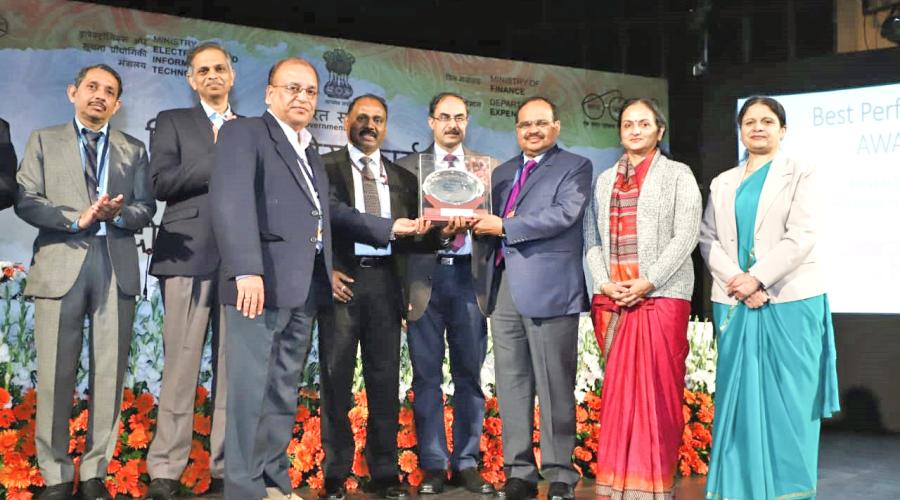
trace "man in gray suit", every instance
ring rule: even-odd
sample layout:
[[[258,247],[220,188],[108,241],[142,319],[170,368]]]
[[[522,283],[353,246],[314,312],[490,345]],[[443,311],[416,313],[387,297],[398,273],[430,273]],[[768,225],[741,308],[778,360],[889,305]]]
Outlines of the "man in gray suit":
[[[582,217],[591,192],[592,166],[590,160],[563,150],[556,145],[560,124],[555,104],[542,96],[526,99],[517,111],[516,136],[523,152],[495,169],[492,178],[493,215],[477,215],[474,230],[485,250],[476,269],[476,286],[486,297],[491,318],[498,398],[503,429],[503,450],[507,481],[502,494],[510,500],[521,500],[536,497],[539,474],[532,448],[534,398],[537,393],[540,405],[542,476],[549,481],[548,500],[573,499],[573,487],[580,477],[572,462],[576,430],[574,389],[577,359],[577,335],[579,316],[588,306],[582,263],[583,248]]]
[[[13,205],[17,190],[16,175],[16,155],[10,138],[9,125],[5,120],[0,119],[0,210],[3,210]]]
[[[221,317],[217,294],[218,251],[213,237],[208,198],[208,186],[215,160],[215,145],[219,130],[226,120],[236,118],[229,104],[229,94],[235,78],[230,55],[222,46],[212,42],[197,44],[187,55],[188,70],[187,82],[200,98],[198,104],[190,108],[166,110],[159,113],[150,146],[151,151],[150,172],[156,198],[167,203],[159,233],[156,238],[150,272],[159,279],[165,310],[163,339],[165,359],[156,430],[146,459],[151,480],[148,496],[155,500],[174,500],[180,489],[180,479],[191,451],[195,393],[203,348],[208,326],[212,323],[213,367],[214,382],[212,396],[214,409],[210,437],[210,492],[221,492],[224,467],[224,440],[226,395],[225,358],[223,344],[224,322]]]
[[[90,422],[87,445],[80,464],[79,499],[110,498],[103,481],[117,440],[123,381],[127,366],[136,296],[140,293],[140,279],[134,233],[147,225],[155,212],[155,202],[150,191],[147,155],[142,142],[110,127],[109,120],[120,107],[121,79],[114,69],[102,64],[84,67],[66,91],[76,113],[72,121],[31,133],[17,177],[19,190],[15,212],[25,221],[39,229],[25,294],[35,298],[35,340],[37,351],[37,405],[36,448],[41,473],[47,485],[39,499],[71,499],[75,468],[69,453],[69,420],[85,316],[91,323]]]
[[[455,218],[441,231],[444,236],[451,236],[442,250],[432,253],[412,253],[408,255],[407,280],[410,296],[407,337],[413,368],[414,407],[420,464],[426,475],[418,489],[420,494],[438,494],[443,491],[448,465],[451,470],[451,481],[474,493],[493,494],[495,488],[481,478],[478,469],[485,401],[480,382],[480,372],[486,354],[487,328],[485,317],[476,298],[472,275],[472,239],[462,218]],[[425,151],[407,156],[397,163],[417,174],[421,154],[433,155],[440,168],[457,168],[463,166],[464,157],[482,155],[463,146],[468,120],[468,110],[465,100],[459,94],[444,92],[435,96],[430,103],[428,123],[433,132],[434,143]],[[453,453],[449,454],[444,427],[443,398],[441,389],[445,348],[445,332],[450,351],[450,371],[454,385]]]

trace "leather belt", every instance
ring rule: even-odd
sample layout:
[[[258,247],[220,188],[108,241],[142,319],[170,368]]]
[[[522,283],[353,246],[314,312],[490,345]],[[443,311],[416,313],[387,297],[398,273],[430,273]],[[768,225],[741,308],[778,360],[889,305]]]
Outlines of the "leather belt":
[[[389,256],[356,256],[358,266],[362,268],[370,268],[382,266],[388,264],[391,260]]]
[[[445,265],[449,266],[465,264],[471,262],[471,255],[457,255],[437,254],[438,263],[441,265]]]

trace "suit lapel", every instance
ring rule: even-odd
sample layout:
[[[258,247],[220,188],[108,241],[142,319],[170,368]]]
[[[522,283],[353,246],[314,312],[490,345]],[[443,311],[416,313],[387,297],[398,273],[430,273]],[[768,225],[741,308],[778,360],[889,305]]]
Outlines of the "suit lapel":
[[[310,192],[305,180],[299,169],[298,155],[289,141],[281,127],[269,113],[265,111],[263,118],[267,125],[276,150],[291,174],[303,193],[309,198],[311,202],[315,203],[314,195]]]
[[[545,176],[552,166],[553,158],[558,150],[558,146],[553,146],[545,155],[535,169],[531,172],[519,193],[516,202],[516,209],[520,204],[530,190],[538,183],[541,178]]]
[[[736,192],[742,180],[746,167],[745,165],[733,170],[723,177],[721,190],[724,195],[722,201],[722,205],[723,215],[721,220],[726,226],[728,235],[735,238],[737,234],[735,215],[735,204]]]
[[[323,163],[314,145],[310,144],[306,150],[306,155],[315,177],[315,187],[319,195],[319,204],[324,208],[329,203],[327,198],[329,192],[328,181],[328,177]],[[325,195],[325,199],[321,198]]]
[[[338,170],[347,192],[350,206],[352,207],[356,207],[356,192],[354,184],[352,171],[355,167],[349,153],[349,149],[345,147],[344,150],[344,164],[343,168],[339,167]]]
[[[201,104],[199,102],[193,110],[191,114],[198,131],[198,137],[202,138],[205,142],[212,143],[214,140],[213,126]]]
[[[755,220],[754,233],[758,231],[764,218],[775,201],[779,193],[790,183],[792,176],[792,172],[786,168],[787,163],[782,156],[777,156],[773,160],[768,172],[761,191]]]
[[[125,175],[122,160],[123,155],[121,149],[124,138],[118,130],[115,130],[110,127],[109,132],[108,156],[106,165],[107,173],[107,193],[112,197],[125,192],[123,188]]]
[[[59,182],[64,182],[70,186],[80,186],[82,189],[76,189],[81,206],[88,206],[91,204],[90,200],[82,162],[81,151],[81,144],[79,143],[78,136],[73,125],[69,122],[58,130],[58,145],[62,159],[58,167],[62,170],[63,178],[59,178]],[[44,166],[46,174],[48,162],[45,161]]]

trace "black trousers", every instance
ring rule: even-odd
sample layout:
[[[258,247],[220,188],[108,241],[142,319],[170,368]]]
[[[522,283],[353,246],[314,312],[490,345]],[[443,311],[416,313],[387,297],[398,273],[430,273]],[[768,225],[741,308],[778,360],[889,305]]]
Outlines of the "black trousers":
[[[325,456],[323,465],[326,478],[344,479],[350,475],[354,454],[354,441],[348,413],[354,404],[352,389],[358,346],[361,350],[363,375],[367,394],[368,410],[366,457],[371,476],[375,479],[396,478],[399,472],[397,461],[397,443],[399,402],[400,314],[401,288],[389,258],[381,266],[367,268],[357,267],[347,272],[355,281],[351,286],[354,296],[348,304],[339,303],[323,309],[319,317],[319,339],[322,439]]]

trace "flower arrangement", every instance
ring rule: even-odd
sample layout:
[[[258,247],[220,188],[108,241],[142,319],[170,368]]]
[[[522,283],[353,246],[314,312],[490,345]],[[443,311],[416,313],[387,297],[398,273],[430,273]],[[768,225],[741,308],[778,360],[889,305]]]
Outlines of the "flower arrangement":
[[[35,357],[33,345],[33,305],[22,296],[26,275],[23,267],[0,261],[0,332],[5,340],[0,346],[0,459],[0,498],[29,499],[44,484],[37,467],[35,444]],[[146,493],[149,480],[146,463],[147,450],[154,431],[162,369],[162,305],[155,289],[149,299],[138,302],[118,439],[105,484],[113,496],[141,497]],[[683,410],[686,422],[678,467],[682,475],[707,474],[714,410],[711,395],[714,391],[716,351],[710,323],[692,321],[688,332],[690,343]],[[291,465],[289,473],[294,487],[322,488],[324,480],[317,364],[316,340],[300,383],[293,435],[286,452]],[[579,363],[576,381],[577,438],[574,458],[577,467],[586,478],[595,476],[599,429],[603,360],[595,341],[590,320],[584,316],[579,327]],[[209,488],[209,439],[212,409],[209,393],[211,378],[211,351],[208,343],[195,399],[194,432],[189,461],[181,478],[183,495],[200,494]],[[405,341],[401,350],[401,408],[398,418],[398,463],[403,479],[415,487],[422,481],[425,472],[419,467],[411,385],[411,366]],[[482,383],[486,396],[480,467],[484,480],[496,484],[503,483],[502,426],[494,390],[493,356],[490,350],[482,371]],[[349,413],[356,449],[347,489],[353,492],[368,480],[369,473],[364,454],[368,405],[358,364],[354,406]],[[76,462],[84,449],[88,417],[85,389],[87,357],[83,355],[70,425],[70,452]],[[446,362],[444,367],[445,429],[448,445],[452,450],[453,388]],[[536,411],[533,444],[536,459],[540,462],[539,407]]]

